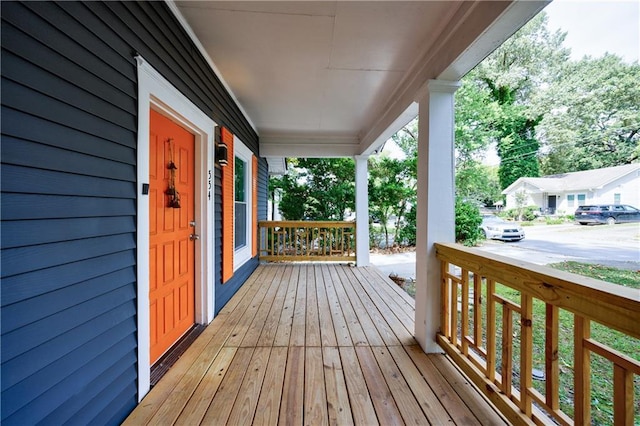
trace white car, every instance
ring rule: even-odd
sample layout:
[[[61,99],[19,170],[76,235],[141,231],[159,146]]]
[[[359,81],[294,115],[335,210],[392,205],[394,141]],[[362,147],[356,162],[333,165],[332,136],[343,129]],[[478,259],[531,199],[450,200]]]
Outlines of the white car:
[[[521,241],[525,236],[524,229],[519,225],[515,223],[506,221],[494,215],[483,215],[483,220],[480,226],[485,238],[506,241]]]

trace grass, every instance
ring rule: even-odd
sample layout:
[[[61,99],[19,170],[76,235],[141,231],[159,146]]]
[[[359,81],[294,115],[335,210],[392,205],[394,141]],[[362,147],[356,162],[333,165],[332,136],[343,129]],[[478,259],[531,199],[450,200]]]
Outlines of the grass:
[[[591,373],[592,424],[613,424],[613,363],[592,353],[591,360]],[[561,309],[559,317],[559,336],[560,408],[567,414],[573,417],[573,329],[574,317],[572,313]],[[635,289],[640,289],[640,271],[631,271],[597,265],[574,262],[563,262],[547,266]],[[593,339],[640,362],[640,340],[628,336],[592,321],[591,334]],[[533,368],[544,371],[545,367],[544,345],[545,341],[545,303],[534,299],[533,308]],[[513,331],[514,331],[513,342],[514,387],[518,382],[520,328],[517,322],[518,318],[514,318]],[[520,303],[520,293],[506,286],[497,284],[495,293],[518,304]],[[640,377],[634,376],[635,424],[640,424]],[[544,395],[545,380],[534,380],[533,386]],[[413,283],[406,283],[403,287],[414,297],[415,289]],[[500,356],[501,328],[497,327],[498,357]],[[501,324],[501,308],[496,306],[496,323]],[[482,345],[486,345],[486,336],[484,336]],[[500,366],[500,359],[496,364]]]

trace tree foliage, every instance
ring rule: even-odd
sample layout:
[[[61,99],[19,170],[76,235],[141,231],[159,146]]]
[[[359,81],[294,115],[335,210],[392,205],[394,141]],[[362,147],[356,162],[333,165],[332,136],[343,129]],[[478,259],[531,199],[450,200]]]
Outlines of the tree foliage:
[[[480,226],[482,222],[482,218],[480,214],[478,206],[474,203],[462,199],[458,196],[455,203],[455,240],[468,246],[474,246],[483,238]]]
[[[347,211],[355,209],[355,164],[352,158],[300,158],[302,159],[290,159],[288,173],[284,176],[277,178],[271,178],[273,187],[282,189],[283,194],[279,207],[284,218],[288,220],[344,220]]]
[[[541,111],[535,107],[538,97],[543,96],[541,89],[557,78],[560,67],[568,58],[570,52],[561,46],[565,35],[559,32],[551,33],[546,28],[546,14],[540,13],[482,62],[467,78],[475,80],[475,84],[480,85],[484,95],[482,99],[489,107],[490,114],[485,116],[484,125],[489,128],[484,131],[496,140],[497,151],[501,161],[498,174],[501,190],[505,188],[522,176],[535,177],[539,176],[538,150],[540,146],[536,136],[535,128],[543,117]]]
[[[617,56],[608,54],[600,58],[594,59],[586,57],[579,61],[566,62],[561,75],[550,87],[548,97],[545,101],[548,111],[539,127],[539,132],[546,144],[547,154],[543,157],[542,166],[544,174],[552,174],[600,168],[632,163],[640,159],[640,67],[638,63],[626,64]]]
[[[404,225],[404,220],[407,210],[416,202],[416,180],[412,171],[412,166],[416,163],[410,159],[401,160],[385,156],[369,158],[369,180],[368,184],[369,200],[369,213],[372,219],[379,222],[385,235],[385,247],[389,247],[389,239],[388,224],[391,218],[395,218],[394,229],[394,237],[393,241],[398,242],[399,234]]]

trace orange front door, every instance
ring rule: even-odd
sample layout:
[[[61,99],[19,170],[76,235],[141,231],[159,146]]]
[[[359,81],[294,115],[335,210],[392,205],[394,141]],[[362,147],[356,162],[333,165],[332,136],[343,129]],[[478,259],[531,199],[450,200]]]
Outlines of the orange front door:
[[[150,110],[150,169],[149,184],[150,220],[150,289],[149,293],[150,305],[150,348],[151,364],[155,363],[195,322],[194,309],[195,277],[194,264],[195,242],[190,235],[195,233],[194,224],[194,198],[195,194],[194,159],[195,140],[193,135],[163,115]],[[177,193],[176,198],[166,193],[173,184]],[[172,178],[171,162],[175,165]]]

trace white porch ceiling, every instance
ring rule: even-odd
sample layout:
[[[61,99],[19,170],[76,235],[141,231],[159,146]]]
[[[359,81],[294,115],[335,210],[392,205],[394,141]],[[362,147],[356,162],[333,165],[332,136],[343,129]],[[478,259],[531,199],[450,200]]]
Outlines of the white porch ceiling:
[[[368,154],[417,114],[415,96],[428,80],[440,77],[457,80],[545,6],[545,2],[529,1],[472,1],[286,1],[282,2],[260,1],[175,1],[179,13],[223,78],[261,138],[261,155],[266,157],[341,156]]]

